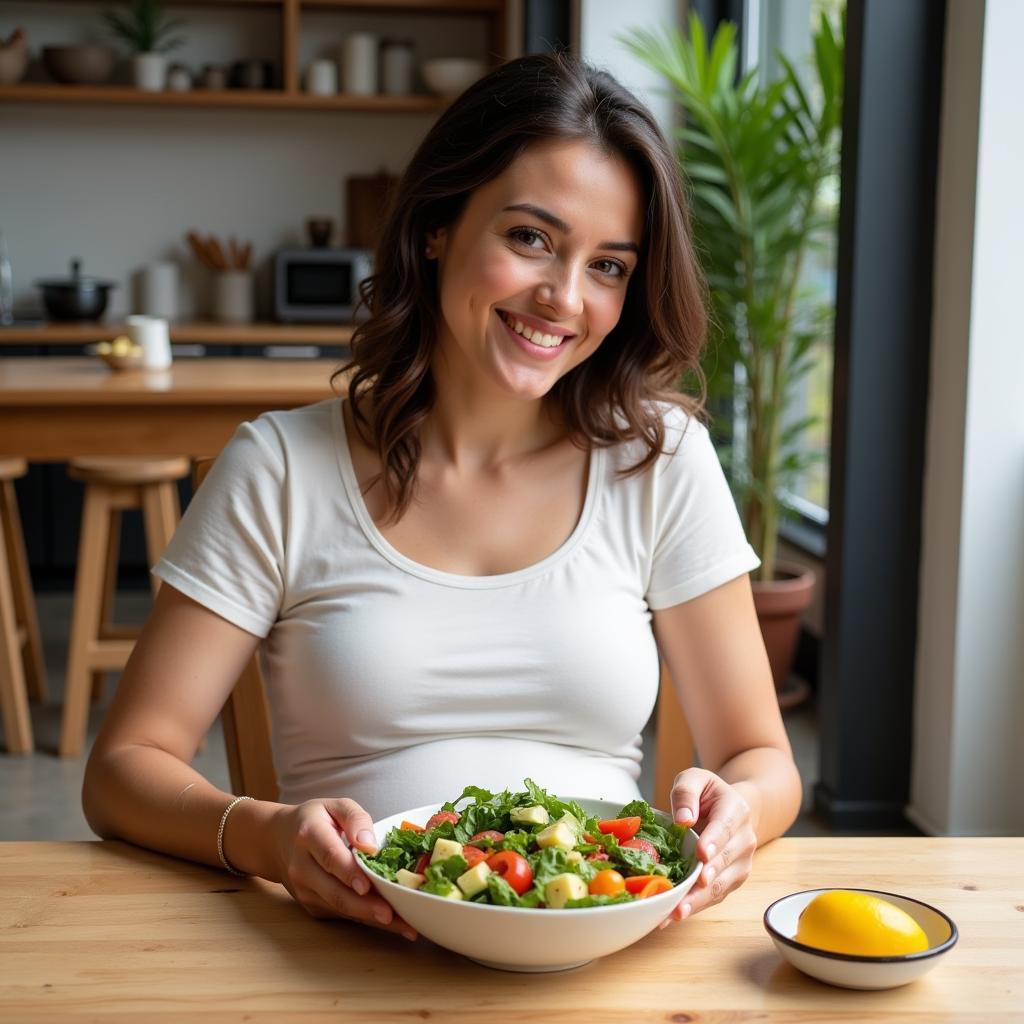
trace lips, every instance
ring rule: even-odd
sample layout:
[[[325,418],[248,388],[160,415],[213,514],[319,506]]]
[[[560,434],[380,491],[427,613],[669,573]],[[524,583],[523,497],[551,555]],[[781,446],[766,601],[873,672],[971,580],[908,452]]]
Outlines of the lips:
[[[521,315],[498,309],[497,314],[510,329],[514,333],[534,346],[545,349],[552,349],[560,347],[564,342],[576,335],[557,329],[549,331],[535,323],[523,319]]]

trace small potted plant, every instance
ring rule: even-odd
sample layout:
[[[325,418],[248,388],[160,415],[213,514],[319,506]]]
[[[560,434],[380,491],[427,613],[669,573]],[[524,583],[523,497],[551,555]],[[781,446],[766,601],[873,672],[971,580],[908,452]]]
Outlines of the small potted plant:
[[[126,11],[112,10],[103,12],[103,18],[111,32],[135,51],[133,59],[133,76],[136,87],[146,91],[163,91],[166,85],[167,73],[167,60],[166,53],[183,43],[183,38],[173,34],[186,23],[180,19],[166,19],[162,3],[158,0],[133,0]]]
[[[816,419],[794,415],[794,384],[811,368],[814,342],[832,333],[832,301],[810,294],[802,271],[807,253],[834,229],[834,214],[820,202],[824,187],[838,176],[842,101],[843,39],[823,13],[813,39],[812,72],[807,86],[785,56],[778,55],[785,72],[777,82],[762,81],[756,67],[739,76],[735,24],[723,22],[709,41],[698,16],[690,17],[688,38],[673,29],[663,35],[636,29],[622,40],[633,53],[667,78],[686,118],[680,136],[679,165],[689,195],[695,239],[709,284],[712,330],[704,367],[710,399],[732,401],[737,414],[719,442],[748,537],[763,562],[754,580],[755,599],[782,706],[796,702],[786,691],[802,612],[812,599],[814,578],[809,569],[778,562],[778,525],[787,510],[782,496],[812,459],[799,443]]]

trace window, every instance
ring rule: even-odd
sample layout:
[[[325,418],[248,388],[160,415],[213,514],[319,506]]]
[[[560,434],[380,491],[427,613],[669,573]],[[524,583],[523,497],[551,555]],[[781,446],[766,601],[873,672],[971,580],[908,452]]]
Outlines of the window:
[[[806,70],[811,57],[812,33],[823,12],[837,26],[845,8],[845,0],[745,0],[745,65],[758,64],[764,77],[769,81],[779,77],[782,69],[776,55],[780,50],[799,72]],[[814,368],[797,385],[790,411],[792,421],[813,415],[819,420],[804,436],[803,446],[806,451],[817,455],[818,459],[800,478],[786,498],[788,504],[806,520],[822,525],[828,521],[828,485],[833,349],[831,322],[815,346]],[[802,288],[818,302],[825,300],[834,307],[836,271],[836,239],[834,233],[808,254],[802,274]],[[819,210],[836,223],[839,201],[839,182],[837,177],[824,182],[818,197]],[[808,75],[804,84],[812,87],[812,75]]]

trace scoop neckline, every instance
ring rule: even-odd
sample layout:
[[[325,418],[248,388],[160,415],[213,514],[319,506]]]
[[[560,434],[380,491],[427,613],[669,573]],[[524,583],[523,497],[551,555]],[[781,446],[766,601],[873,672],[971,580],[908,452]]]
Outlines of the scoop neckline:
[[[339,469],[350,504],[362,531],[369,542],[384,558],[397,568],[409,574],[434,583],[468,589],[494,589],[516,585],[544,574],[568,558],[584,539],[597,506],[604,465],[604,448],[592,446],[589,456],[587,485],[582,509],[572,532],[559,547],[539,561],[516,571],[492,575],[474,576],[453,573],[420,563],[403,554],[384,537],[370,515],[358,483],[348,441],[348,433],[344,413],[344,397],[338,401],[333,419]]]

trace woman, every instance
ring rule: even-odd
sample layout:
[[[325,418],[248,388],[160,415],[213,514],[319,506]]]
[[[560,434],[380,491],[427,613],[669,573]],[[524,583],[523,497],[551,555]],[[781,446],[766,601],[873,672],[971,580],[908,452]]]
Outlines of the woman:
[[[675,819],[700,829],[701,883],[672,914],[677,919],[717,901],[747,878],[755,846],[782,833],[797,815],[801,787],[774,696],[746,573],[756,565],[700,417],[700,402],[675,390],[683,375],[695,375],[706,323],[674,158],[647,110],[611,77],[563,56],[531,56],[507,63],[466,91],[435,124],[407,168],[382,231],[374,276],[363,292],[371,315],[354,336],[349,397],[244,423],[219,458],[155,572],[165,582],[91,753],[82,798],[94,830],[184,857],[280,881],[311,914],[351,918],[416,937],[368,887],[348,845],[373,850],[372,819],[458,794],[466,784],[515,789],[527,775],[553,791],[629,801],[639,795],[640,732],[655,705],[659,653],[676,683],[704,765],[679,774],[671,798]],[[187,764],[258,645],[271,706],[281,803],[233,802]]]

